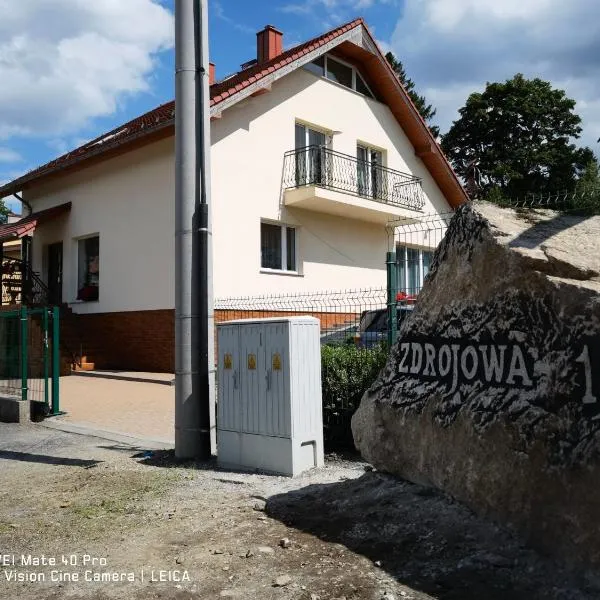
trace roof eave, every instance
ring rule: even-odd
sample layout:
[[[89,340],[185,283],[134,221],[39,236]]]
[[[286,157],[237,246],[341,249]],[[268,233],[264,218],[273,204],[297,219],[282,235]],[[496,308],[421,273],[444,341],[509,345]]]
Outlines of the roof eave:
[[[64,172],[100,156],[104,158],[112,151],[119,150],[126,152],[130,145],[134,144],[145,138],[149,138],[150,141],[157,137],[168,128],[174,128],[174,117],[156,126],[144,129],[130,136],[125,140],[120,140],[116,139],[111,142],[100,145],[95,149],[80,156],[75,156],[60,163],[42,170],[38,170],[29,173],[5,185],[0,187],[0,199],[13,195],[27,188],[31,182],[37,181],[51,176],[59,172]]]
[[[352,41],[360,48],[368,52],[377,60],[384,65],[387,75],[397,90],[400,100],[407,109],[411,118],[419,127],[418,140],[411,139],[417,155],[424,163],[452,207],[456,208],[468,200],[467,195],[450,164],[423,118],[395,74],[362,18],[358,18],[336,29],[335,35],[331,32],[322,36],[322,43],[315,43],[311,50],[298,56],[298,52],[283,58],[284,64],[271,67],[250,77],[252,82],[239,88],[239,84],[229,89],[219,90],[220,93],[211,99],[210,113],[212,118],[219,118],[223,111],[246,98],[257,94],[275,81],[347,41]],[[71,170],[100,157],[104,159],[127,151],[133,144],[142,142],[149,143],[160,136],[170,128],[174,131],[174,116],[157,125],[148,127],[124,139],[115,138],[112,142],[101,144],[96,149],[41,169],[29,173],[5,185],[0,188],[0,199],[27,188],[31,183]],[[357,38],[357,31],[365,31],[368,37],[367,48]]]

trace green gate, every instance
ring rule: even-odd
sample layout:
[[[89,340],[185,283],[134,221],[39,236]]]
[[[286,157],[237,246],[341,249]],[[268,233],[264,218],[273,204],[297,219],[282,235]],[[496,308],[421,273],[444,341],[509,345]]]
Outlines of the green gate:
[[[35,308],[21,307],[20,309],[0,312],[0,395],[31,401],[33,419],[49,415],[56,415],[60,413],[59,391],[60,362],[59,339],[59,307],[45,307]]]

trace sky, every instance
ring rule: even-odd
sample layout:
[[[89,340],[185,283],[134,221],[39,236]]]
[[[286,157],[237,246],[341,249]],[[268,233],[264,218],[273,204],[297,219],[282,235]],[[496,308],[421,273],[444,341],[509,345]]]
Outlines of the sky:
[[[600,156],[600,117],[600,4],[594,0],[382,0],[209,0],[210,59],[217,64],[217,79],[239,70],[240,65],[256,56],[256,32],[270,23],[284,32],[284,47],[289,47],[362,15],[384,52],[390,50],[401,60],[418,89],[437,110],[436,123],[446,133],[470,93],[483,90],[487,81],[504,81],[517,73],[549,80],[577,101],[576,111],[583,119],[583,135],[577,143],[589,146]],[[6,182],[174,97],[174,45],[173,0],[0,0],[0,183]]]

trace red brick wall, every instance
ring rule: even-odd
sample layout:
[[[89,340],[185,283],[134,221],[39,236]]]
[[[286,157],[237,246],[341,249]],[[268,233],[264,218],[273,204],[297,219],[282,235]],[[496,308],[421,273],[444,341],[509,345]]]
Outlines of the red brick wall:
[[[95,369],[111,369],[158,372],[174,372],[174,310],[156,310],[115,313],[83,314],[65,314],[61,321],[61,345],[77,355],[85,355],[88,361],[95,363]],[[357,321],[360,315],[355,313],[268,311],[245,311],[215,310],[215,322],[246,318],[263,318],[287,316],[310,315],[320,319],[322,330]]]
[[[316,312],[304,311],[300,312],[288,311],[274,311],[252,310],[247,311],[239,310],[215,310],[215,323],[231,320],[281,317],[302,316],[310,316],[320,319],[321,332],[345,324],[354,323],[360,318],[360,313],[344,312]]]
[[[78,314],[65,315],[61,322],[61,345],[66,347],[77,355],[84,354],[90,362],[94,362],[97,369],[111,369],[158,372],[174,372],[174,310],[155,310],[114,313]]]

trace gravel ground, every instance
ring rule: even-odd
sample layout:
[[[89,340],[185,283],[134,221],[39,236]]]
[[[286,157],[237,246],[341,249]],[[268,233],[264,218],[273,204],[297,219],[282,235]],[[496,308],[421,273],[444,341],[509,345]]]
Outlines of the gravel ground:
[[[14,556],[15,564],[0,564],[0,599],[170,599],[223,598],[307,600],[489,599],[549,599],[580,600],[600,597],[600,583],[591,575],[575,577],[522,545],[510,532],[482,520],[441,494],[372,471],[362,462],[330,456],[326,467],[294,479],[217,470],[212,462],[176,464],[170,452],[155,452],[81,435],[68,434],[38,425],[0,425],[0,555]],[[57,560],[57,565],[33,564],[43,558]],[[127,580],[109,583],[105,578],[119,576]],[[20,577],[37,581],[14,581]]]

